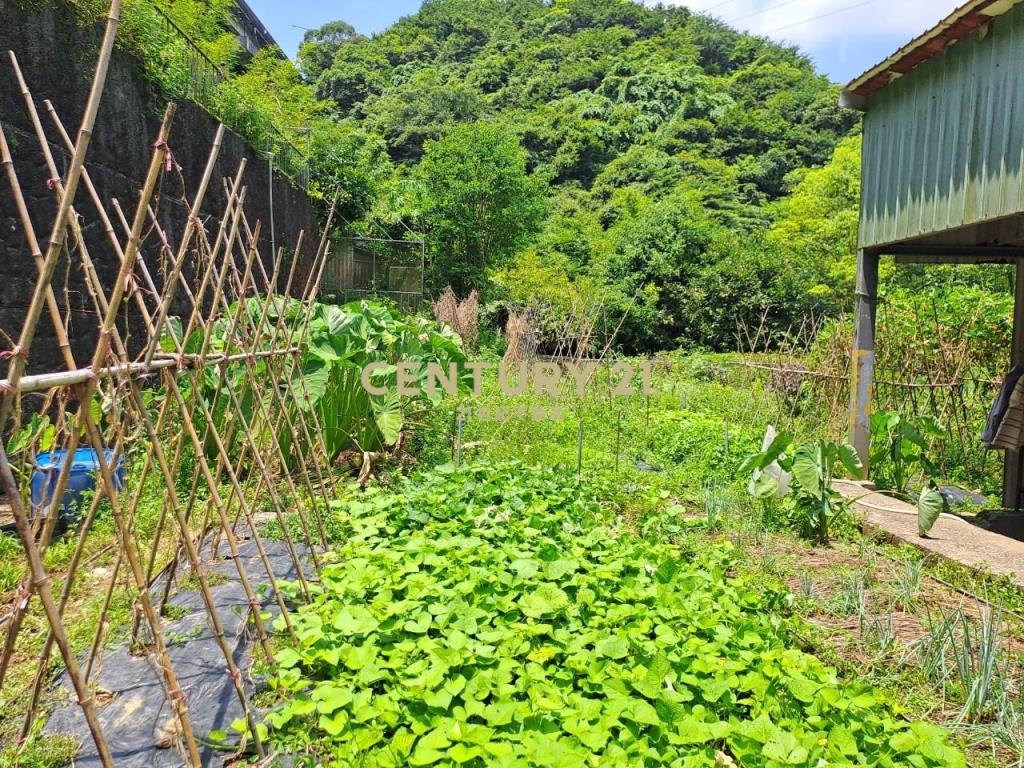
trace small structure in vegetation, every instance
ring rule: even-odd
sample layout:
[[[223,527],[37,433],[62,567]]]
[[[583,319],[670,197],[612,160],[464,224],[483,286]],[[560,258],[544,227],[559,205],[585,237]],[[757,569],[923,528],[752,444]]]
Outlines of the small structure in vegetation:
[[[882,255],[895,256],[897,264],[1017,264],[1016,301],[1012,352],[1007,363],[1024,364],[1024,156],[1024,126],[1018,117],[1024,98],[1024,74],[1018,64],[1024,54],[1024,6],[1017,0],[972,0],[882,63],[852,81],[843,92],[843,104],[864,111],[863,180],[856,290],[857,310],[851,402],[851,437],[866,467],[869,457],[879,260]],[[1005,461],[1003,506],[1022,508],[1022,451],[1009,450]]]
[[[325,294],[341,303],[375,297],[384,297],[407,309],[417,309],[424,296],[424,277],[425,243],[421,240],[402,240],[359,237],[355,238],[339,238],[334,245],[335,249],[325,268],[321,286]]]

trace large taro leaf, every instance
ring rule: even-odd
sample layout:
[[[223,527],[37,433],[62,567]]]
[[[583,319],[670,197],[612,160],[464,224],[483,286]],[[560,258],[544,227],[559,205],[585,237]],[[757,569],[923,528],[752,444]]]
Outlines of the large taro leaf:
[[[322,359],[314,358],[307,358],[293,373],[293,389],[295,393],[297,406],[304,411],[310,411],[324,396],[327,391],[330,379],[331,364]]]
[[[815,441],[801,446],[795,450],[792,468],[793,477],[803,491],[816,499],[821,499],[824,492],[824,462],[823,447],[821,441]]]
[[[778,460],[790,446],[792,439],[788,434],[779,432],[764,451],[752,455],[745,459],[737,471],[739,475],[744,476],[756,470],[763,470]]]
[[[864,467],[859,455],[854,447],[846,443],[841,443],[836,446],[837,456],[845,469],[855,478],[863,478],[864,474]]]
[[[395,391],[389,391],[385,396],[373,396],[370,400],[375,422],[381,433],[383,444],[392,445],[397,441],[402,429],[404,422],[401,399]]]
[[[917,504],[918,512],[918,527],[920,536],[925,537],[934,525],[942,512],[946,511],[947,502],[944,496],[935,488],[927,485],[920,493]]]

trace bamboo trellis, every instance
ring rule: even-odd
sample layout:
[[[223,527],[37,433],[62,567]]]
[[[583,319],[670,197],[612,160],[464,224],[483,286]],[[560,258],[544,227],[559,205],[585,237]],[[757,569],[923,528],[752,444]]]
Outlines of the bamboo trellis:
[[[51,657],[56,646],[103,766],[114,766],[113,749],[99,722],[95,677],[111,630],[107,619],[116,594],[127,589],[134,611],[133,644],[159,666],[166,701],[176,719],[173,741],[184,765],[201,765],[197,731],[190,719],[188,698],[169,655],[162,619],[179,572],[186,566],[203,603],[209,628],[221,649],[226,684],[234,688],[256,754],[266,754],[250,692],[226,636],[201,550],[210,541],[222,542],[229,551],[249,608],[246,618],[263,663],[274,669],[273,648],[258,594],[261,586],[247,570],[238,545],[242,537],[254,543],[286,634],[291,631],[290,605],[262,543],[268,521],[275,524],[297,577],[299,599],[309,596],[327,542],[322,515],[333,492],[333,479],[315,411],[296,405],[309,400],[304,379],[295,374],[329,247],[325,234],[310,262],[303,257],[302,236],[290,252],[261,253],[260,224],[246,218],[245,161],[224,185],[219,206],[215,174],[225,129],[219,128],[181,233],[164,232],[157,216],[164,188],[181,181],[172,155],[174,105],[167,107],[138,199],[125,211],[116,200],[103,201],[86,168],[87,151],[101,101],[119,19],[120,1],[113,0],[89,98],[76,139],[65,130],[55,106],[44,101],[49,130],[13,53],[9,55],[50,179],[56,211],[48,236],[41,241],[30,218],[10,148],[0,124],[0,148],[7,186],[21,223],[26,267],[39,275],[21,329],[2,329],[11,341],[6,374],[0,384],[0,485],[12,512],[25,557],[25,572],[14,599],[4,606],[4,642],[0,655],[0,689],[29,679],[25,689],[6,698],[25,703],[22,713],[3,712],[3,717],[21,717],[22,739],[36,731],[52,671]],[[8,456],[5,437],[18,432],[31,412],[54,417],[52,447],[67,450],[46,510],[34,509],[26,485],[26,456]],[[98,465],[97,490],[85,508],[66,563],[50,571],[45,563],[71,473],[73,453],[80,446],[91,448]],[[64,259],[83,277],[89,302],[99,319],[96,343],[89,361],[74,359],[61,304],[58,265]],[[68,611],[85,590],[83,568],[105,552],[114,558],[86,649],[69,640]],[[64,363],[64,370],[27,374],[37,334],[43,322],[51,323]],[[97,222],[120,269],[114,279],[102,280],[83,233],[87,222]],[[27,619],[41,609],[46,623],[43,645],[22,642]],[[95,522],[109,510],[115,541],[97,552]],[[54,140],[72,153],[68,169],[60,175],[50,148]],[[126,456],[130,482],[122,489],[115,460]],[[157,499],[160,513],[143,527],[142,510]],[[125,338],[131,323],[145,327],[144,338]],[[87,191],[90,209],[75,208],[80,187]],[[15,666],[34,665],[31,675],[11,675]],[[309,267],[308,279],[300,281],[300,264]]]

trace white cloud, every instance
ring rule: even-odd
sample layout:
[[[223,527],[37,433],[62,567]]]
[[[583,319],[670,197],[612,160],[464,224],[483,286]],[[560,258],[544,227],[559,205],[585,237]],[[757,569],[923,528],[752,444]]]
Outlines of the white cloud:
[[[819,48],[826,43],[841,46],[855,45],[858,39],[898,36],[905,37],[907,41],[930,28],[961,4],[963,0],[827,0],[665,0],[668,4],[685,5],[696,11],[707,12],[738,29],[793,43],[806,49]]]

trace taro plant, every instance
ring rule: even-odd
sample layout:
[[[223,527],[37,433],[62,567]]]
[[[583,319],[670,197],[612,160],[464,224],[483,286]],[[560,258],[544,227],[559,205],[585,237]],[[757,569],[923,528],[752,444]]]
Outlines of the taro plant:
[[[832,488],[832,483],[839,465],[855,476],[859,476],[864,470],[855,450],[847,444],[819,440],[799,446],[794,452],[791,467],[796,508],[802,513],[800,522],[804,535],[822,544],[827,543],[829,535],[829,523],[845,508],[846,503],[842,496]]]
[[[939,471],[928,455],[931,440],[942,438],[944,433],[936,419],[926,415],[912,419],[892,411],[878,411],[871,416],[871,456],[872,478],[878,487],[906,501],[914,502],[907,489],[916,476],[922,478],[922,488],[916,498],[918,511],[919,535],[925,537],[947,506],[946,500],[938,490],[934,479]]]
[[[849,444],[817,440],[792,448],[790,437],[780,433],[765,450],[749,457],[740,468],[743,473],[753,473],[749,490],[757,498],[771,498],[780,492],[779,479],[784,472],[791,476],[788,492],[784,491],[794,523],[806,537],[820,544],[828,543],[830,523],[845,509],[846,503],[842,496],[831,487],[839,467],[845,468],[853,476],[860,476],[864,469],[855,450]]]
[[[394,445],[413,412],[442,397],[443,386],[428,387],[428,365],[434,363],[447,378],[454,364],[456,392],[466,389],[465,355],[458,336],[428,320],[406,316],[393,306],[371,301],[354,302],[343,306],[315,304],[306,327],[306,305],[294,300],[266,313],[258,300],[250,299],[242,309],[248,314],[246,335],[256,332],[264,349],[298,346],[300,352],[293,361],[280,358],[255,360],[256,376],[250,375],[242,363],[227,367],[225,385],[217,396],[219,371],[205,368],[200,383],[201,393],[230,451],[237,452],[242,445],[236,410],[227,390],[235,394],[245,429],[259,441],[269,438],[274,427],[289,466],[295,466],[313,446],[294,443],[292,431],[299,410],[316,416],[330,460],[336,459],[343,451],[374,452]],[[290,411],[280,418],[272,407],[276,400],[269,391],[253,392],[253,382],[267,382],[267,386],[279,386],[288,379],[295,397],[286,403]],[[219,352],[238,352],[238,339],[227,338],[232,324],[227,316],[214,326],[213,349]],[[398,365],[408,366],[403,372],[404,390],[417,394],[399,394]],[[363,372],[368,366],[375,366],[365,382]],[[260,416],[259,399],[270,418]],[[199,341],[190,338],[189,349]]]
[[[428,367],[432,362],[447,376],[455,365],[455,386],[458,391],[466,387],[465,356],[458,336],[428,320],[403,315],[398,309],[381,303],[362,301],[341,306],[319,305],[313,311],[307,343],[298,366],[293,371],[294,389],[299,396],[296,408],[316,412],[329,456],[332,460],[345,450],[376,451],[395,443],[413,411],[439,399],[445,391],[440,385],[428,386]],[[400,365],[408,366],[402,374],[411,378],[402,388],[415,394],[401,394],[398,379]],[[364,370],[374,365],[372,374],[364,378]],[[288,446],[288,435],[284,434],[281,441]]]
[[[928,415],[912,419],[893,411],[876,411],[871,418],[871,458],[872,478],[878,486],[905,495],[915,474],[919,473],[930,479],[938,474],[937,469],[928,456],[930,440],[943,437],[943,430],[936,420]]]

